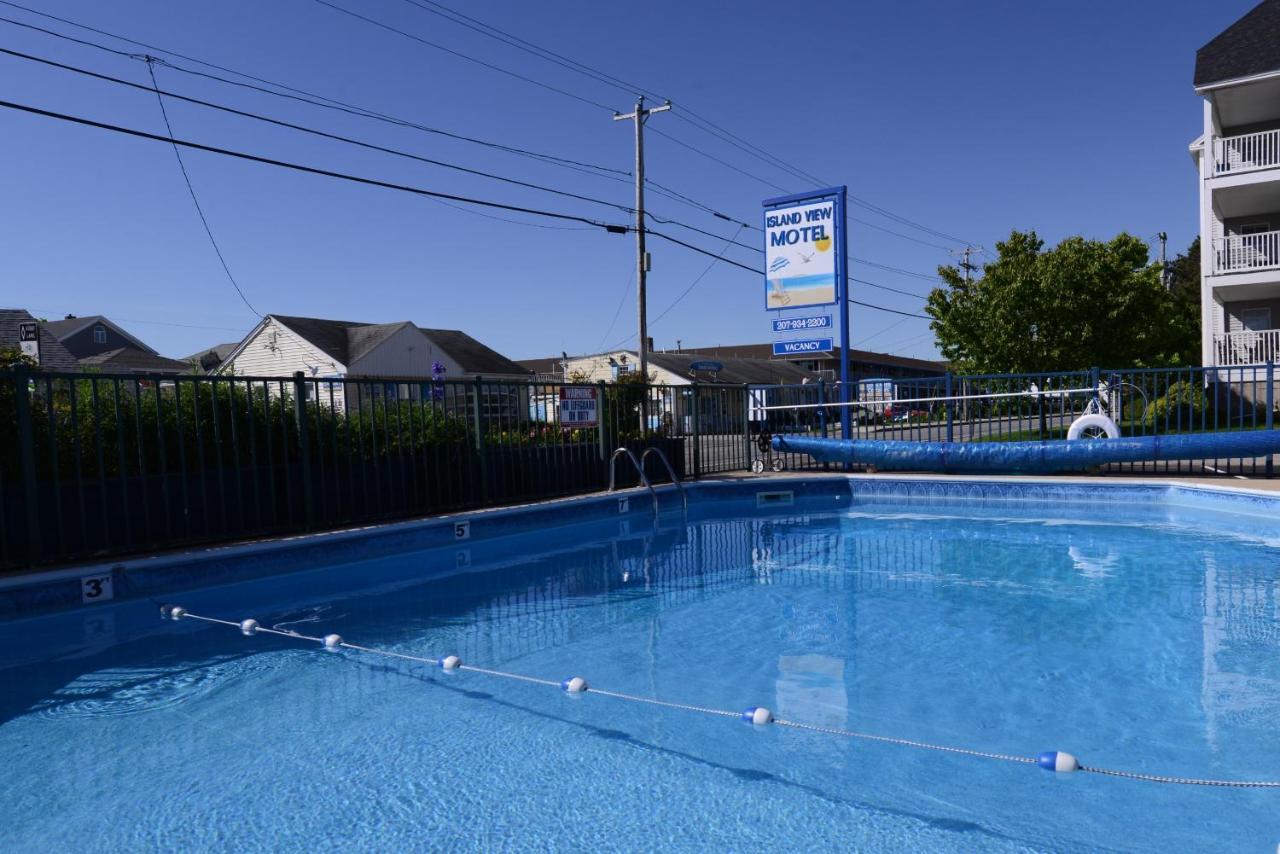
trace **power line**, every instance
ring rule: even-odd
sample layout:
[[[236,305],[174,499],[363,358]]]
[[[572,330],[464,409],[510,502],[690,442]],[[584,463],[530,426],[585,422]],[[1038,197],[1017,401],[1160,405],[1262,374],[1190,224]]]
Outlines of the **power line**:
[[[751,178],[782,193],[790,193],[789,189],[774,183],[760,176],[733,165],[715,156],[664,132],[659,131],[655,129],[655,133],[683,147],[746,177]]]
[[[61,17],[36,10],[8,0],[0,0],[1,4],[52,20],[122,41],[131,44],[177,57],[303,96],[324,101],[332,108],[341,107],[369,118],[376,118],[434,133],[452,134],[434,129],[427,128],[371,110],[353,106],[337,100],[318,95],[241,72],[177,52],[165,49]],[[521,80],[597,107],[613,111],[611,107],[601,103],[485,62],[458,51],[443,46],[340,7],[325,0],[314,0],[322,5],[424,44]],[[775,156],[685,107],[676,107],[687,122],[691,115],[697,122],[692,122],[696,128],[699,122],[713,129],[704,131],[723,138],[728,137],[741,143],[735,146],[773,166],[789,173],[817,183],[828,183],[811,174],[790,165]],[[446,10],[455,15],[487,28],[571,64],[587,70],[599,78],[609,78],[601,81],[633,91],[641,89],[569,58],[531,43],[437,3],[431,1],[430,5]],[[867,210],[914,229],[957,244],[970,245],[971,242],[928,227],[851,194],[849,202]],[[682,146],[743,175],[785,193],[787,189],[766,179],[730,164],[690,144],[664,133],[655,131]],[[540,159],[557,162],[567,166],[575,162],[568,159],[526,151],[522,152],[515,148],[468,138],[458,135],[452,135],[458,138]],[[63,34],[42,30],[52,35],[92,46],[96,46]],[[620,171],[579,162],[579,166],[618,173]],[[215,76],[171,66],[185,72],[220,79]],[[35,29],[41,29],[21,22],[7,21],[11,23]],[[264,90],[273,95],[283,96],[283,93]],[[897,235],[909,239],[904,235]]]
[[[413,6],[516,48],[544,60],[624,91],[631,95],[641,94],[658,101],[669,100],[635,84],[625,81],[519,37],[513,34],[469,16],[433,0],[403,0]]]
[[[689,285],[677,298],[651,322],[655,324],[668,314],[671,311],[686,297],[690,294],[699,283],[723,257],[729,246],[732,242],[732,239],[726,242],[725,248],[721,250],[720,256],[713,259],[707,266]],[[737,233],[733,236],[736,237]]]
[[[712,269],[718,262],[725,260],[723,256],[728,249],[730,241],[726,241],[726,245],[719,255],[713,255],[708,251],[696,250],[712,256],[712,260],[672,303],[667,306],[651,323],[655,324],[673,310],[678,304],[684,300]],[[632,333],[607,349],[614,350],[636,337],[636,333]],[[651,231],[647,233],[657,236],[663,236]]]
[[[866,259],[849,256],[850,260],[864,265],[885,271],[911,277],[933,282],[943,282],[938,276],[909,270],[884,264]]]
[[[622,176],[615,179],[625,181],[631,174],[627,171],[478,138],[421,124],[413,121],[317,94],[194,58],[187,55],[26,8],[8,0],[0,0],[0,4],[7,5],[140,47],[178,58],[263,84],[259,86],[188,68],[169,61],[164,62],[167,68],[190,75],[314,106],[490,148],[556,165],[601,177]],[[142,59],[141,55],[119,50],[42,27],[0,16],[0,22],[39,32],[49,36],[131,59]]]
[[[480,176],[580,199],[584,201],[610,206],[630,213],[630,208],[613,203],[477,170],[350,138],[279,120],[169,91],[164,91],[166,96],[237,115],[262,121],[352,144]],[[302,102],[319,107],[332,109],[366,118],[381,119],[378,114],[371,113],[362,108],[343,105],[336,107],[312,100],[324,96],[313,96],[309,93],[299,97],[185,68],[168,61],[160,61],[167,67],[176,71],[259,92]],[[760,227],[734,218],[688,196],[656,182],[649,181],[655,192],[708,213],[717,218],[758,231]],[[450,132],[411,123],[393,117],[386,120],[399,126],[405,126],[510,152],[522,154],[540,160],[551,156],[460,135]],[[16,51],[0,48],[3,53],[131,87],[151,91],[147,87],[122,79]],[[145,61],[145,56],[117,50],[97,43],[76,38],[47,29],[1,17],[2,21],[113,54],[124,58]],[[717,239],[724,239],[720,236],[673,220],[658,220],[681,225]],[[514,224],[545,228],[555,227],[493,217],[498,220]],[[625,181],[631,174],[622,170],[611,170],[620,175],[616,180]],[[581,161],[568,161],[561,158],[556,165],[577,164]],[[851,218],[868,226],[888,231],[871,223]],[[586,164],[595,170],[608,168]],[[743,246],[758,252],[758,247]],[[231,73],[244,76],[241,72],[232,71]],[[915,239],[905,235],[897,235],[909,239]],[[112,35],[113,38],[125,38]],[[276,86],[284,85],[271,83]]]
[[[929,320],[929,316],[899,310],[864,302],[850,298],[848,301],[853,304],[879,311],[910,317]]]
[[[626,213],[632,213],[633,209],[619,204],[467,167],[332,133],[168,91],[164,89],[158,93],[175,99],[332,140],[486,178],[613,208]],[[130,81],[1,47],[0,53],[40,63],[109,82],[150,92],[150,88]],[[164,60],[153,61],[167,66]],[[149,71],[154,62],[147,62]]]
[[[403,0],[408,4],[539,58],[609,86],[625,91],[629,94],[641,94],[658,101],[664,101],[668,99],[634,83],[628,82],[588,65],[519,37],[509,32],[471,17],[433,0]],[[767,158],[767,162],[803,180],[821,181],[810,174],[796,168],[687,108],[679,107],[680,118],[691,125],[724,141],[755,157]]]
[[[121,322],[166,326],[189,329],[238,332],[242,335],[247,332],[249,328],[239,327],[226,327],[203,325],[184,324],[167,321],[147,320],[136,318],[120,317],[112,316],[113,320]],[[66,311],[56,311],[45,308],[32,308],[31,311],[51,315],[66,314]]]
[[[949,252],[953,248],[944,245],[928,241],[909,235],[904,234],[858,218],[850,216],[846,213],[846,217],[851,221],[861,224],[873,229],[884,232],[897,237],[923,245],[939,249],[945,252]]]
[[[764,271],[730,259],[661,232],[648,230],[647,233],[731,265],[761,276],[765,275]],[[880,311],[924,319],[931,319],[927,316],[899,310],[857,300],[849,299],[850,303]]]
[[[445,193],[412,186],[363,177],[189,141],[164,137],[146,132],[12,102],[0,100],[0,107],[29,113],[145,139],[163,142],[225,156],[301,172],[400,191],[431,198],[442,199],[485,207],[582,223],[604,229],[610,233],[625,234],[630,230],[628,226],[611,224],[576,215],[519,206]]]
[[[602,350],[605,342],[614,327],[621,312],[622,307],[625,303],[629,295],[636,276],[636,269],[633,267],[625,287],[621,295],[613,316],[596,349]]]
[[[929,296],[887,286],[881,284],[850,276],[849,281],[865,285],[870,287],[911,297],[918,299],[927,299]]]
[[[260,312],[251,304],[230,269],[212,231],[189,176],[178,145],[174,140],[174,136],[161,93],[158,86],[152,64],[148,61],[147,69],[150,76],[170,142],[173,144],[173,150],[194,206],[204,228],[205,232],[226,276],[241,300],[255,315],[262,316]]]
[[[864,338],[858,343],[860,347],[864,347],[872,341],[912,319],[908,317],[903,317],[876,333]]]
[[[504,30],[471,17],[433,0],[403,0],[408,4],[428,13],[435,15],[554,64],[630,94],[641,94],[658,101],[664,101],[668,99],[634,83],[623,80],[598,69],[531,42]],[[810,174],[796,168],[685,107],[678,107],[680,118],[691,125],[724,141],[755,157],[763,157],[773,165],[803,180],[821,181]]]
[[[416,123],[406,122],[401,119],[383,117],[383,115],[377,114],[373,111],[367,110],[363,108],[355,108],[355,106],[345,105],[332,99],[327,99],[323,96],[316,96],[301,90],[295,90],[291,87],[268,81],[263,78],[256,78],[231,69],[226,69],[217,65],[193,58],[189,58],[177,52],[163,49],[145,44],[145,42],[138,42],[122,36],[117,36],[113,33],[109,33],[100,29],[84,26],[75,22],[71,22],[67,19],[55,17],[55,15],[46,15],[36,12],[36,10],[28,9],[24,6],[13,3],[9,0],[0,0],[0,3],[11,6],[14,8],[22,9],[26,12],[30,12],[34,14],[39,14],[43,17],[59,20],[59,22],[68,23],[72,26],[80,27],[88,29],[93,32],[98,32],[112,38],[119,38],[119,40],[126,41],[130,44],[135,44],[150,47],[155,50],[159,50],[162,52],[170,52],[170,54],[177,56],[183,56],[184,59],[198,63],[208,65],[212,68],[217,68],[221,70],[228,70],[228,73],[237,74],[237,76],[245,77],[249,79],[257,79],[257,81],[268,83],[269,86],[273,86],[301,93],[302,97],[294,97],[295,100],[302,100],[316,106],[328,106],[331,104],[338,105],[336,109],[342,109],[356,115],[367,118],[380,118],[396,124],[404,125],[404,127],[415,127],[429,132],[438,133],[442,133],[446,136],[456,136],[456,134],[452,134],[448,132],[443,132],[433,128],[425,128],[424,125],[417,125]],[[88,42],[56,32],[43,28],[32,26],[32,24],[28,24],[7,19],[2,19],[9,23],[17,24],[17,26],[30,28],[38,31],[47,33],[49,35],[76,42],[79,44],[95,47],[99,49],[108,51],[118,55],[133,59],[141,59],[140,56],[134,55],[127,52],[115,50],[105,46],[93,44],[93,42]],[[744,225],[744,227],[759,230],[759,227],[745,223],[740,222],[740,220],[736,220],[725,214],[723,214],[709,206],[690,198],[668,188],[661,188],[665,190],[664,195],[674,196],[677,201],[681,201],[696,207],[701,210],[704,210],[720,219],[723,219],[737,224]],[[286,95],[282,92],[278,92],[254,86],[247,85],[244,83],[214,76],[193,70],[180,67],[172,63],[165,63],[167,67],[172,68],[181,72],[192,74],[203,77],[209,77],[217,81],[227,83],[230,85],[252,88],[254,90],[263,92],[282,97],[293,97]],[[510,146],[504,146],[499,143],[490,143],[482,141],[476,141],[481,143],[481,145],[489,145],[498,149],[506,150],[514,152],[521,152],[521,150],[514,149]],[[730,164],[725,163],[712,155],[708,155],[703,152],[699,151],[699,154],[703,154],[713,160],[715,160],[731,169],[735,169],[738,173],[743,171]],[[863,283],[871,287],[878,287],[890,291],[902,293],[909,293],[907,292],[897,291],[897,289],[884,286],[879,286],[875,283],[871,283],[863,281]],[[581,222],[588,223],[589,227],[602,227],[602,224],[583,218],[576,218]],[[522,151],[524,154],[542,159],[550,155],[542,155],[537,152],[532,152]],[[698,151],[685,143],[672,137],[669,137],[667,133],[662,136],[667,136],[680,145],[687,147],[692,150]],[[469,204],[484,204],[484,203],[464,197],[457,197]],[[538,211],[531,211],[528,209],[518,209],[514,206],[503,206],[510,210],[523,210],[529,213],[538,213]],[[383,186],[390,186],[394,187],[394,184],[389,184],[386,182],[371,182]],[[770,186],[780,189],[785,189],[769,182],[765,181]],[[702,229],[693,229],[705,234],[711,234]],[[591,166],[591,168],[600,169],[606,169],[602,166]],[[457,137],[469,141],[475,141],[471,138],[463,137]],[[324,102],[318,102],[310,99],[320,99],[320,101],[328,101],[329,105]],[[622,173],[621,170],[611,170],[619,174],[629,174],[627,173]],[[258,159],[267,163],[271,163],[270,159]],[[765,179],[760,179],[757,174],[750,176],[763,181]],[[315,170],[320,174],[325,174],[325,170]],[[903,272],[913,275],[924,275],[922,274],[915,274],[910,271]],[[503,222],[509,222],[516,223],[516,220],[503,220]],[[919,294],[910,294],[910,296],[914,296],[919,298]],[[625,178],[618,178],[618,181],[625,181]],[[17,109],[23,109],[21,105],[17,105]],[[517,223],[527,225],[535,225],[528,223]],[[600,202],[600,204],[609,204],[609,202]],[[255,159],[255,156],[250,155],[250,159]],[[213,150],[209,147],[205,147],[206,150]],[[333,173],[339,177],[341,173]],[[719,239],[724,239],[720,236],[715,236]],[[301,127],[301,125],[294,125],[294,127]],[[303,170],[310,170],[310,168],[303,168]],[[664,235],[663,238],[672,239]],[[677,223],[675,224],[686,225],[683,223]],[[681,242],[681,245],[690,246],[685,244]],[[75,120],[73,116],[68,118]],[[104,125],[110,129],[110,125]],[[234,156],[235,152],[229,152]],[[477,213],[477,211],[471,211],[471,213]],[[660,133],[656,128],[654,131]],[[282,164],[287,166],[293,164]],[[238,112],[244,114],[242,110]],[[176,96],[180,98],[185,96]],[[98,123],[89,123],[97,125]],[[675,223],[675,220],[670,221]],[[224,108],[229,110],[231,108]],[[557,159],[562,161],[564,159]],[[892,268],[887,269],[896,270]],[[498,179],[503,179],[499,177]]]
[[[614,112],[613,108],[607,105],[501,67],[429,40],[329,2],[325,0],[313,0],[313,2],[418,43],[431,47],[456,57],[530,84],[595,107]]]
[[[792,166],[744,140],[739,143],[740,138],[697,116],[689,110],[685,109],[676,115],[694,127],[742,151],[791,176],[807,183],[811,182],[821,186],[830,183]],[[690,116],[698,117],[696,122]]]
[[[763,255],[764,251],[761,247],[739,242],[683,222],[648,214],[648,218],[658,223],[675,225],[719,240],[727,240],[732,245],[758,253]],[[930,276],[870,261],[849,255],[849,260],[888,271],[933,281],[943,281],[934,276]],[[927,299],[927,295],[920,294],[849,276],[848,280],[875,288],[921,299]],[[741,225],[735,235],[742,230]]]

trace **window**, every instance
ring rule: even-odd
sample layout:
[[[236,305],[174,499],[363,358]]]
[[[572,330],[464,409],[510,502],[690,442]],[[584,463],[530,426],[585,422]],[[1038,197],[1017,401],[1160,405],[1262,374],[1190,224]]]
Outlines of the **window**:
[[[1248,331],[1264,331],[1272,328],[1271,317],[1271,309],[1267,307],[1242,309],[1240,316],[1242,329]]]
[[[616,379],[621,376],[632,373],[634,370],[634,366],[627,364],[612,365],[612,375],[614,379]]]
[[[1266,233],[1271,231],[1270,222],[1266,221],[1257,222],[1242,224],[1237,228],[1240,235],[1249,235]]]
[[[93,330],[93,339],[95,344],[107,344],[107,331],[104,325],[96,325]]]

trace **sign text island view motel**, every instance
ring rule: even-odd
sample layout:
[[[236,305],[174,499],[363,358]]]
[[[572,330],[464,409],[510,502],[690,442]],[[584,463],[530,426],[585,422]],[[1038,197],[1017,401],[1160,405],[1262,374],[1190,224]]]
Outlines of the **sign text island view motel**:
[[[773,343],[774,356],[788,356],[831,352],[834,340],[829,336],[800,338],[790,337],[800,333],[831,330],[833,323],[832,314],[812,313],[814,309],[835,305],[839,321],[840,349],[840,403],[847,403],[849,393],[849,328],[846,221],[845,216],[847,187],[841,186],[770,199],[763,202],[765,249],[765,309],[775,314],[771,324],[774,335],[789,336]],[[842,438],[851,438],[849,406],[841,406]]]

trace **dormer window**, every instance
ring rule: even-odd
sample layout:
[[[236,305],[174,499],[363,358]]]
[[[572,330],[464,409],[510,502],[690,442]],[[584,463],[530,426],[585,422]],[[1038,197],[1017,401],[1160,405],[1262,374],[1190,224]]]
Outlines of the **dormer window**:
[[[107,344],[107,331],[104,325],[99,324],[94,327],[93,332],[93,339],[95,344]]]

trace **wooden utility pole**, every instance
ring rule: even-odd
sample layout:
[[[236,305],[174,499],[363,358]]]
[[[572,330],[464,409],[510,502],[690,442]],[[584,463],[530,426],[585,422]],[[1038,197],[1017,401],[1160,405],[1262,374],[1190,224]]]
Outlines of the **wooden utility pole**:
[[[647,370],[648,366],[649,340],[647,329],[647,310],[646,275],[650,266],[646,246],[646,233],[644,195],[644,162],[643,129],[649,114],[671,110],[670,102],[658,107],[644,108],[644,96],[639,96],[634,113],[614,115],[614,121],[633,120],[635,129],[635,230],[637,241],[637,286],[638,308],[638,368],[643,382],[648,383]]]

